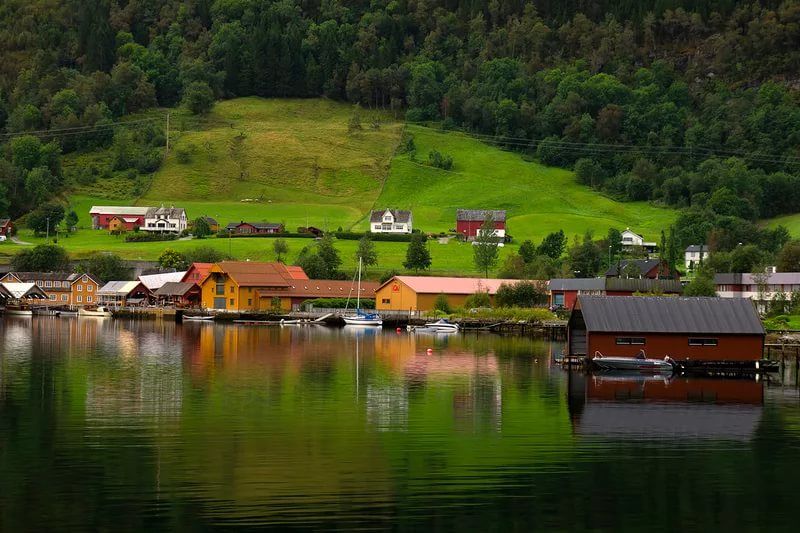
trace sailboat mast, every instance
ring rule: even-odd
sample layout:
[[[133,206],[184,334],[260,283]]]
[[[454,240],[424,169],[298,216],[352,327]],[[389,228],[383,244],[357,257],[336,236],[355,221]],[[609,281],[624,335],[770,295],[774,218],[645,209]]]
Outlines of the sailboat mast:
[[[357,309],[360,309],[360,301],[361,279],[362,258],[360,255],[359,258],[358,278],[357,293]]]

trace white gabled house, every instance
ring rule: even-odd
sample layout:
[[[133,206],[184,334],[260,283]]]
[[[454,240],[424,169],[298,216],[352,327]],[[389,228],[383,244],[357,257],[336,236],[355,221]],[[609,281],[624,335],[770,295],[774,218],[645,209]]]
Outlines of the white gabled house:
[[[648,252],[655,252],[658,248],[656,242],[646,242],[643,236],[631,231],[630,228],[626,228],[626,230],[622,232],[622,238],[620,242],[624,250],[628,251],[634,248],[639,247],[643,248]]]
[[[144,219],[144,224],[140,229],[143,231],[166,233],[179,233],[187,228],[187,217],[184,208],[164,207],[159,208],[149,208]]]
[[[690,245],[685,250],[685,266],[687,270],[693,270],[702,262],[707,261],[709,254],[709,248],[705,245]]]
[[[411,211],[391,209],[377,210],[371,211],[370,220],[370,233],[398,233],[407,234],[412,232],[413,227],[413,219]]]

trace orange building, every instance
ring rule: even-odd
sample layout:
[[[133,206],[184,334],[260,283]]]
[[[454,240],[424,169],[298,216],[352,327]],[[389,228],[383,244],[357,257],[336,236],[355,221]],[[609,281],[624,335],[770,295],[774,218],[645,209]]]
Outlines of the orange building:
[[[513,285],[521,281],[513,279],[461,278],[455,277],[395,276],[380,286],[375,290],[376,310],[428,311],[434,309],[436,299],[443,293],[452,307],[462,307],[469,296],[479,292],[487,292],[492,302],[499,287],[504,284]]]
[[[0,278],[0,282],[34,283],[45,292],[48,298],[47,303],[51,305],[68,306],[92,306],[98,303],[97,293],[99,289],[99,282],[92,274],[86,274],[59,272],[11,272]]]

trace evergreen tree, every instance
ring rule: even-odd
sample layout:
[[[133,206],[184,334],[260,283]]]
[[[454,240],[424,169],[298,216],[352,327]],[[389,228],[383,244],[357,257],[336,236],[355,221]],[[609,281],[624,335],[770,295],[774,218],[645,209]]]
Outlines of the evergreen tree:
[[[404,268],[417,272],[430,268],[432,262],[429,250],[426,245],[427,237],[421,233],[414,233],[412,239],[407,248],[406,259],[403,264]]]

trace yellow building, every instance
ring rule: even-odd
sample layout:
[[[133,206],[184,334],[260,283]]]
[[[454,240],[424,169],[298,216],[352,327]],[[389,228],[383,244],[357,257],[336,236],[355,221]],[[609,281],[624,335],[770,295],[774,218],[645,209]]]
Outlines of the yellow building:
[[[492,302],[499,287],[504,284],[514,285],[520,280],[505,279],[409,276],[395,276],[379,287],[375,292],[376,306],[377,310],[427,311],[434,310],[436,299],[443,293],[451,307],[462,307],[469,296],[479,292],[487,292]]]
[[[87,274],[60,272],[11,272],[0,278],[0,282],[34,283],[45,292],[48,298],[47,303],[51,305],[66,306],[92,306],[98,303],[99,282],[93,275]]]
[[[301,268],[277,263],[243,262],[228,261],[214,264],[204,279],[200,283],[202,308],[234,312],[270,312],[277,306],[282,311],[288,311],[309,299],[322,298],[355,298],[356,290],[350,281],[330,280],[310,280]],[[361,298],[372,298],[378,283],[361,282]]]

